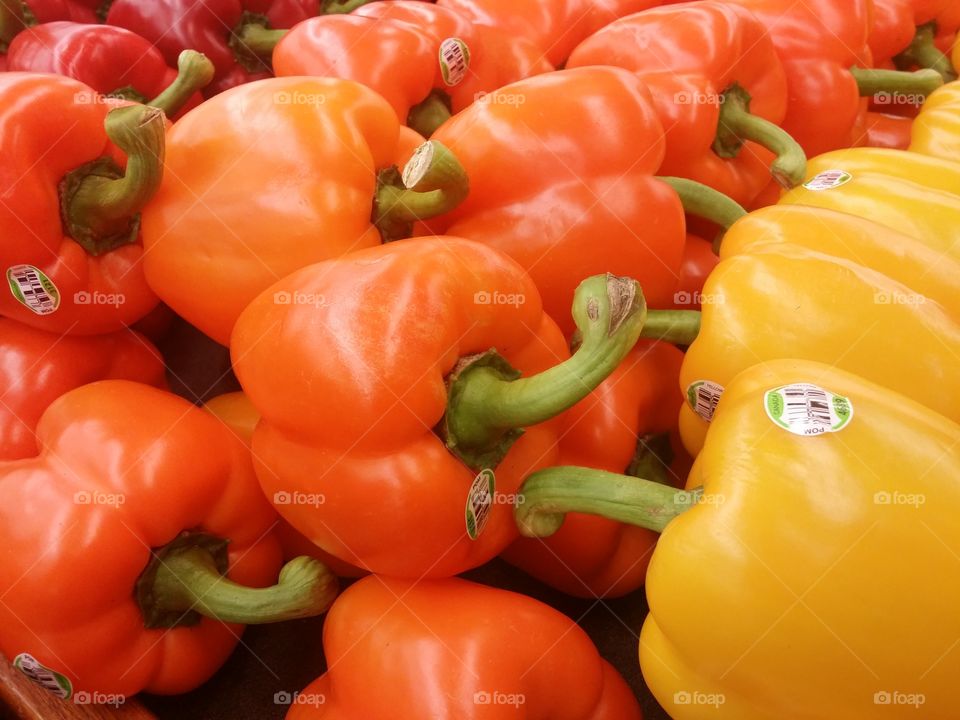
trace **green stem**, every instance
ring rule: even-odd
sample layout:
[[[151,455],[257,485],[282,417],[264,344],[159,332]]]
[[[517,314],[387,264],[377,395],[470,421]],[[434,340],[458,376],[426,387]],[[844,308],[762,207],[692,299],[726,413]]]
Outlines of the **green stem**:
[[[147,628],[168,628],[196,624],[202,616],[225,622],[244,624],[262,624],[320,615],[328,609],[337,593],[336,577],[318,560],[305,556],[297,557],[282,567],[277,584],[264,588],[253,588],[241,585],[225,577],[226,542],[206,535],[191,534],[180,538],[158,552],[137,584],[136,593]]]
[[[527,537],[547,537],[558,531],[563,523],[566,513],[576,512],[596,515],[661,533],[672,520],[698,503],[703,491],[698,489],[691,491],[680,490],[657,482],[594,469],[568,466],[557,466],[532,473],[523,484],[514,509],[516,521],[521,534]]]
[[[60,183],[61,209],[66,232],[92,255],[99,255],[136,240],[139,223],[139,212],[154,195],[162,180],[165,128],[164,116],[162,110],[142,105],[133,105],[110,110],[105,119],[106,133],[110,140],[127,155],[126,171],[122,173],[108,158],[100,158],[69,173]]]
[[[451,117],[451,112],[449,96],[438,90],[433,90],[424,101],[411,108],[407,120],[407,125],[425,137],[429,137],[447,120]]]
[[[696,310],[648,310],[646,319],[640,337],[648,339],[655,339],[682,346],[689,346],[696,338],[700,330],[701,312]]]
[[[146,104],[160,109],[169,117],[173,117],[191,97],[195,93],[209,84],[214,77],[215,69],[211,61],[202,53],[189,49],[181,52],[178,58],[178,74],[174,81],[161,93]]]
[[[374,0],[322,0],[321,7],[321,14],[344,14],[349,13],[356,9]]]
[[[890,95],[908,95],[927,96],[943,84],[943,78],[936,70],[924,69],[911,72],[905,72],[896,70],[872,69],[853,67],[850,71],[857,83],[860,95],[864,97],[884,93]]]
[[[730,197],[704,184],[685,178],[661,176],[657,178],[672,187],[678,195],[686,213],[705,219],[727,229],[735,222],[747,214],[746,210]]]
[[[0,53],[6,53],[10,43],[16,35],[24,29],[27,25],[20,0],[0,0]]]
[[[751,114],[749,110],[751,97],[747,91],[736,83],[724,92],[716,138],[712,149],[722,158],[736,157],[745,141],[752,141],[775,153],[777,157],[771,165],[771,175],[785,188],[789,189],[803,182],[806,171],[806,157],[802,148],[790,135],[777,125],[763,118]]]
[[[949,57],[939,50],[935,43],[936,23],[928,23],[918,27],[915,35],[910,45],[904,52],[894,58],[897,67],[904,70],[914,67],[927,68],[932,69],[939,73],[945,82],[951,82],[957,79],[957,73]]]
[[[596,275],[581,283],[574,296],[572,313],[582,339],[579,347],[571,358],[539,374],[522,378],[494,349],[481,355],[462,359],[450,377],[447,410],[443,426],[448,447],[469,466],[476,469],[495,467],[525,428],[551,419],[580,401],[602,382],[615,369],[638,340],[646,315],[646,304],[639,284],[632,279],[608,275]],[[484,293],[477,302],[495,302],[496,298]]]
[[[386,241],[409,237],[413,222],[430,218],[454,210],[469,194],[469,183],[465,170],[451,151],[438,141],[428,141],[419,147],[405,167],[402,174],[394,167],[381,171],[378,176],[378,186],[374,198],[372,219]]]
[[[271,57],[274,49],[279,42],[290,30],[284,29],[271,29],[260,23],[251,22],[243,25],[237,34],[238,42],[244,49],[255,56],[267,58]]]

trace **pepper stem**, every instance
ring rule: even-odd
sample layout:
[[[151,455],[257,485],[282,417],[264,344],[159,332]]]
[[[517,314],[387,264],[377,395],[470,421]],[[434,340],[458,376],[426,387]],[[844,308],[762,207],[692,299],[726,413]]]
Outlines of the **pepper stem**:
[[[915,67],[932,69],[939,73],[945,82],[951,82],[957,79],[957,73],[949,57],[937,48],[935,42],[936,24],[932,22],[918,26],[915,36],[906,50],[894,58],[896,66],[901,70],[905,70]]]
[[[635,280],[606,274],[594,276],[582,282],[575,292],[572,311],[582,342],[571,358],[539,374],[523,378],[493,349],[481,355],[462,359],[450,377],[447,408],[443,426],[448,448],[472,468],[479,469],[496,467],[524,428],[553,418],[584,398],[615,369],[637,341],[646,317],[646,305],[640,286]]]
[[[729,229],[735,222],[747,214],[746,210],[730,197],[704,184],[685,178],[661,176],[657,178],[669,185],[677,192],[685,212],[692,215],[706,219],[720,226],[722,230],[714,241],[714,249],[719,248],[725,230]]]
[[[61,209],[66,232],[92,255],[99,255],[136,240],[139,223],[139,212],[155,193],[162,179],[165,125],[163,111],[141,104],[112,109],[105,118],[105,131],[110,140],[127,155],[127,168],[123,173],[108,158],[101,158],[68,173],[60,183]]]
[[[6,53],[10,43],[15,36],[27,27],[27,22],[24,16],[22,4],[19,0],[0,0],[0,53]]]
[[[853,67],[850,71],[857,83],[860,95],[864,97],[880,94],[893,95],[913,95],[925,97],[941,86],[945,80],[935,69],[925,69],[909,72],[882,69]]]
[[[441,91],[433,90],[422,102],[411,108],[407,120],[407,125],[425,137],[430,137],[445,121],[451,117],[451,111],[449,97]]]
[[[225,578],[226,542],[205,534],[189,534],[179,538],[158,553],[138,582],[136,594],[148,628],[163,627],[167,628],[195,624],[200,621],[200,615],[224,622],[244,624],[263,624],[319,615],[328,609],[337,594],[337,579],[320,561],[307,556],[296,557],[281,568],[277,584],[264,588],[250,588]]]
[[[344,14],[349,13],[356,9],[374,0],[322,0],[321,5],[321,14],[325,15],[330,14]]]
[[[271,58],[274,49],[279,42],[290,30],[284,29],[272,29],[258,22],[249,22],[242,25],[236,35],[238,44],[242,46],[249,53],[258,57]]]
[[[394,167],[381,171],[378,176],[378,186],[374,197],[372,221],[378,227],[385,241],[409,237],[413,222],[430,218],[453,210],[465,199],[469,191],[469,182],[465,171],[453,153],[438,141],[428,141],[419,147],[406,165],[402,174]]]
[[[751,114],[749,109],[751,100],[750,94],[738,84],[733,84],[724,92],[721,106],[717,133],[713,148],[715,153],[722,158],[732,158],[737,156],[746,140],[753,141],[775,153],[777,157],[770,167],[771,174],[779,184],[788,189],[794,187],[803,181],[806,171],[806,156],[801,146],[784,130],[768,120]]]
[[[700,330],[701,312],[696,310],[648,310],[646,319],[640,337],[648,339],[655,339],[682,346],[689,346],[696,338]]]
[[[514,509],[515,519],[521,534],[527,537],[547,537],[558,531],[564,522],[566,513],[573,512],[592,514],[658,532],[662,532],[672,520],[698,503],[703,490],[681,490],[653,481],[595,469],[569,466],[557,466],[534,472],[523,483]]]
[[[169,117],[174,116],[190,98],[194,93],[208,85],[214,77],[215,69],[211,61],[203,54],[197,51],[188,49],[181,52],[178,58],[178,75],[170,85],[156,97],[146,104],[160,109]]]

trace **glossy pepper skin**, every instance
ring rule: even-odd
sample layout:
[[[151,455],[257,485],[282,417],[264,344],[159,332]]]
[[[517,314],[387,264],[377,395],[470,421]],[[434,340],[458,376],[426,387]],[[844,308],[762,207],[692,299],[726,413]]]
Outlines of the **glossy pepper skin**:
[[[732,381],[720,403],[703,449],[686,484],[688,488],[703,486],[704,498],[667,525],[649,566],[646,589],[650,610],[640,636],[640,663],[647,685],[673,719],[690,720],[711,717],[733,720],[777,720],[788,718],[871,720],[880,716],[948,718],[960,703],[956,678],[960,663],[949,647],[960,632],[960,623],[952,610],[960,593],[957,575],[938,570],[953,565],[960,536],[953,509],[960,500],[960,426],[895,392],[825,364],[782,360],[753,366]],[[811,383],[848,399],[854,413],[844,428],[812,437],[796,435],[774,424],[765,410],[765,392],[790,383]],[[702,701],[684,704],[695,692]]]
[[[457,10],[475,23],[494,27],[509,35],[528,38],[537,46],[545,58],[556,67],[562,66],[572,51],[582,40],[616,19],[662,4],[662,0],[549,0],[545,2],[513,2],[509,0],[438,0],[437,5]]]
[[[888,113],[870,111],[867,115],[864,140],[864,145],[870,147],[905,150],[909,148],[913,126],[913,122],[910,118]]]
[[[25,4],[33,21],[39,24],[61,21],[69,21],[81,23],[98,23],[97,11],[102,4],[102,0],[26,0]]]
[[[106,23],[128,29],[146,39],[160,51],[168,64],[175,65],[179,54],[186,49],[193,49],[203,53],[212,61],[216,69],[214,80],[208,88],[208,94],[214,94],[239,84],[271,75],[269,65],[252,53],[245,52],[242,47],[235,49],[236,41],[231,43],[234,28],[240,26],[243,10],[240,0],[152,0],[148,3],[137,0],[113,0],[106,17]]]
[[[174,125],[167,137],[167,177],[143,215],[146,275],[155,291],[179,314],[218,342],[227,344],[237,316],[261,291],[295,269],[354,250],[379,244],[382,237],[371,219],[378,172],[404,160],[421,139],[410,131],[403,133],[391,107],[373,91],[350,81],[314,78],[278,78],[245,85],[211,99]]]
[[[390,102],[402,122],[410,120],[415,129],[424,130],[410,111],[434,94],[447,111],[458,112],[475,101],[478,96],[523,78],[553,70],[534,45],[521,37],[511,37],[496,29],[474,24],[465,16],[453,10],[414,0],[396,0],[368,4],[347,15],[330,15],[314,18],[300,24],[283,37],[272,53],[273,65],[278,76],[301,75],[320,75],[352,79],[374,89]]]
[[[34,455],[38,449],[34,431],[42,413],[50,403],[73,388],[102,379],[125,379],[165,388],[164,359],[147,339],[129,330],[89,337],[58,336],[0,317],[0,415],[0,460],[13,460]]]
[[[588,280],[576,306],[584,342],[572,358],[557,325],[544,313],[535,285],[513,260],[482,245],[458,238],[430,237],[390,243],[302,269],[284,278],[253,301],[239,318],[230,344],[237,378],[262,417],[254,432],[252,450],[262,486],[284,518],[323,550],[371,572],[404,577],[446,577],[477,566],[499,554],[516,536],[509,500],[526,473],[555,461],[562,412],[583,398],[611,372],[636,341],[647,312],[632,300],[618,311],[608,298],[626,297],[601,277]],[[491,347],[525,378],[484,369]],[[482,511],[467,510],[479,497],[471,484],[487,482],[492,469],[495,489],[488,489]],[[479,435],[466,428],[473,418],[481,429]],[[579,360],[588,358],[591,369],[587,375]],[[442,420],[444,440],[433,430]],[[508,428],[526,428],[518,437]]]
[[[257,486],[246,448],[214,418],[184,400],[154,388],[117,379],[85,385],[61,397],[46,410],[37,431],[41,451],[36,457],[0,465],[0,583],[5,601],[0,607],[0,650],[11,659],[24,652],[67,677],[74,689],[132,696],[136,692],[181,693],[198,686],[213,674],[236,645],[243,627],[202,618],[198,624],[170,629],[147,629],[133,590],[155,550],[169,543],[186,530],[201,530],[228,541],[229,575],[233,580],[255,586],[273,583],[281,563],[279,547],[271,529],[276,517]]]
[[[766,26],[743,8],[709,0],[653,9],[616,20],[575,47],[566,66],[613,65],[633,71],[648,86],[665,132],[666,152],[659,174],[690,178],[710,186],[747,205],[770,183],[772,152],[755,142],[745,142],[735,134],[724,142],[717,133],[725,119],[724,109],[744,101],[751,114],[778,126],[787,113],[787,79]],[[802,151],[790,179],[781,178],[789,187],[800,181],[803,174]]]
[[[558,464],[586,466],[619,473],[626,472],[634,461],[641,461],[645,478],[655,471],[660,480],[675,485],[682,484],[690,463],[681,449],[677,454],[677,462],[670,462],[677,417],[683,398],[675,391],[684,354],[673,345],[642,339],[608,379],[566,414],[567,428],[561,440]],[[643,585],[648,562],[658,536],[652,531],[592,515],[570,513],[560,530],[548,538],[519,538],[501,555],[504,559],[545,583],[568,594],[581,597],[618,597]],[[668,458],[657,458],[666,439]]]
[[[120,27],[64,22],[52,22],[31,27],[19,33],[11,43],[7,54],[8,70],[49,73],[71,77],[106,95],[117,94],[129,99],[144,102],[159,95],[177,78],[177,71],[168,66],[160,52],[147,40]],[[174,117],[203,102],[198,91],[190,97]]]
[[[945,85],[933,93],[924,104],[912,127],[909,149],[914,152],[960,163],[960,80]],[[960,48],[955,53],[955,62],[960,62]]]
[[[316,15],[320,9],[320,2],[316,0],[243,0],[243,6],[244,10],[262,15],[267,18],[270,28],[291,28],[298,23]]]
[[[399,720],[419,720],[426,718],[469,720],[497,720],[521,717],[541,717],[559,720],[641,720],[637,699],[615,669],[601,657],[586,634],[569,618],[527,596],[458,579],[415,581],[373,577],[356,582],[335,602],[323,629],[324,650],[330,670],[302,691],[302,700],[317,699],[316,703],[298,701],[286,715],[287,720],[355,720],[390,717]]]
[[[0,315],[52,332],[78,334],[113,332],[141,318],[157,305],[157,297],[148,287],[142,271],[143,251],[136,228],[136,215],[103,216],[104,220],[118,220],[116,240],[99,234],[88,220],[99,217],[96,207],[71,207],[70,219],[94,234],[85,240],[63,222],[61,208],[64,199],[60,184],[72,173],[84,176],[83,184],[98,173],[111,169],[89,164],[95,161],[105,162],[120,174],[134,151],[139,154],[136,177],[128,177],[134,183],[150,175],[149,189],[139,193],[141,204],[147,200],[161,168],[164,118],[160,110],[137,109],[113,110],[95,90],[72,79],[50,75],[8,72],[0,75],[0,119],[6,127],[23,129],[0,134],[0,154],[6,159],[0,166],[0,235],[5,239],[0,248],[0,271],[5,274],[0,300]],[[123,130],[128,146],[126,156],[107,136],[104,126],[116,112],[131,121]]]
[[[670,307],[684,251],[685,225],[682,205],[675,191],[655,178],[665,153],[663,131],[645,86],[633,73],[614,67],[590,67],[548,73],[504,87],[450,119],[432,137],[454,151],[470,179],[471,193],[457,209],[429,222],[432,229],[484,243],[511,256],[532,275],[547,311],[567,334],[574,329],[568,312],[575,288],[585,277],[602,271],[637,278],[651,307]]]

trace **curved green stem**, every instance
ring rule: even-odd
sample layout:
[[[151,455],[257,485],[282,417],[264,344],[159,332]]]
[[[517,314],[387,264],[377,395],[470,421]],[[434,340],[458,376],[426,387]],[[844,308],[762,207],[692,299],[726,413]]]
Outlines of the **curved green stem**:
[[[280,571],[278,583],[267,588],[249,588],[225,578],[222,566],[215,554],[205,547],[186,544],[165,554],[156,564],[149,578],[149,588],[138,586],[138,593],[147,627],[171,627],[171,618],[178,624],[185,614],[194,613],[220,621],[244,624],[261,624],[319,615],[328,609],[336,595],[337,583],[335,576],[318,560],[305,556],[292,559]]]
[[[356,9],[373,1],[374,0],[322,0],[320,14],[344,14],[349,13]]]
[[[279,42],[290,30],[284,29],[271,29],[260,23],[252,22],[242,25],[237,35],[237,42],[250,53],[258,57],[270,58],[274,49]]]
[[[451,117],[450,99],[443,91],[433,90],[424,101],[411,108],[407,120],[407,125],[425,137],[429,137],[447,120]]]
[[[684,178],[663,176],[657,178],[672,187],[678,195],[686,213],[708,220],[720,226],[722,230],[714,240],[714,249],[718,249],[724,235],[724,231],[728,229],[739,219],[747,215],[747,211],[730,197],[704,184]]]
[[[696,310],[648,310],[646,319],[640,337],[650,339],[656,339],[682,346],[689,346],[696,338],[700,330],[701,318],[701,312]]]
[[[903,71],[913,67],[928,68],[934,70],[939,73],[945,82],[951,82],[957,79],[957,73],[948,56],[939,50],[935,43],[936,23],[928,23],[918,27],[910,46],[894,59],[896,66]]]
[[[588,468],[566,466],[556,466],[532,473],[523,484],[514,509],[515,519],[521,534],[527,537],[547,537],[559,530],[563,523],[566,513],[573,512],[592,514],[655,531],[662,532],[673,519],[697,504],[702,494],[702,490],[684,491],[654,481]]]
[[[749,110],[751,98],[748,92],[737,84],[724,91],[716,137],[713,147],[718,156],[725,158],[736,157],[745,141],[752,141],[775,153],[777,157],[771,165],[771,173],[778,183],[788,189],[802,183],[806,172],[806,157],[802,148],[790,135],[777,125],[763,118],[751,114]]]
[[[495,467],[525,428],[551,419],[584,398],[612,372],[636,343],[646,318],[646,304],[639,284],[633,279],[608,275],[596,275],[582,282],[575,292],[572,312],[582,340],[580,346],[571,358],[539,374],[523,378],[494,350],[462,360],[450,377],[447,409],[443,426],[448,447],[469,466],[476,469]],[[475,300],[485,304],[496,301],[496,297],[482,293]]]
[[[905,72],[896,70],[872,69],[853,67],[850,71],[857,83],[860,95],[865,97],[883,93],[893,95],[913,95],[925,97],[941,86],[944,78],[936,71],[931,69],[924,69],[911,72]]]
[[[402,174],[394,167],[381,171],[378,176],[378,186],[374,198],[372,219],[386,241],[409,237],[413,222],[430,218],[454,210],[469,194],[469,183],[465,170],[451,151],[438,141],[428,141],[419,147],[405,167]]]
[[[134,105],[110,110],[105,119],[106,133],[110,140],[127,155],[127,168],[123,173],[107,158],[98,159],[67,174],[60,184],[61,207],[66,232],[92,255],[99,255],[135,240],[139,224],[139,213],[159,187],[162,177],[164,150],[165,122],[162,110],[142,105]]]
[[[178,58],[178,74],[174,81],[162,92],[146,104],[160,109],[169,117],[174,116],[190,98],[194,93],[208,85],[214,77],[215,69],[211,61],[202,53],[189,49],[181,52]]]
[[[27,27],[27,22],[23,13],[23,8],[20,0],[0,0],[0,53],[6,53],[10,43],[17,34]]]

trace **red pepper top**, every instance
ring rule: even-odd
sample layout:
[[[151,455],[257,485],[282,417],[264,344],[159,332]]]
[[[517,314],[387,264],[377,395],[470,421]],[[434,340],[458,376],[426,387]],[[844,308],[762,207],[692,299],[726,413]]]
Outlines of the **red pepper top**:
[[[267,18],[270,28],[291,28],[298,23],[318,14],[319,4],[318,0],[243,0],[243,6],[245,10],[262,15]]]
[[[46,23],[58,21],[71,21],[81,23],[100,23],[96,12],[102,4],[102,0],[26,0],[25,4],[36,23]]]

